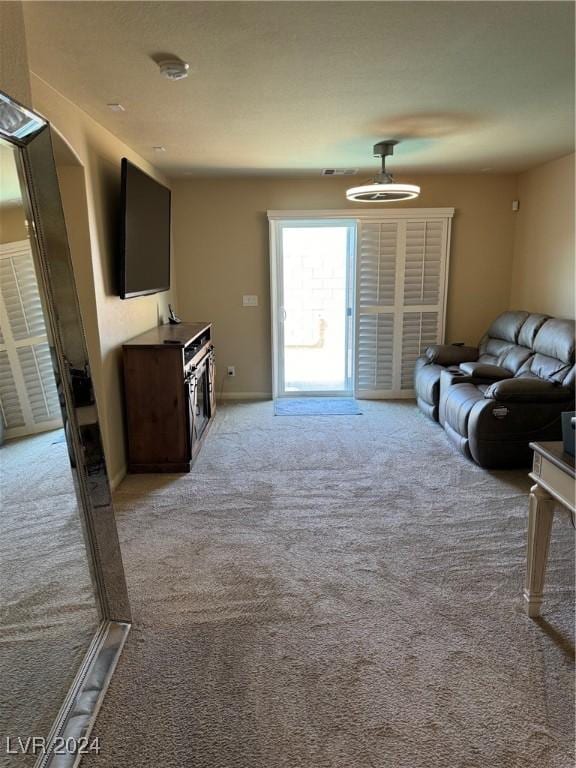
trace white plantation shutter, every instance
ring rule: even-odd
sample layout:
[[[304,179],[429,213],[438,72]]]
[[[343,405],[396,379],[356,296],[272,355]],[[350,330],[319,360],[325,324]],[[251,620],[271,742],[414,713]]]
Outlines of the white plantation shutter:
[[[359,229],[357,243],[357,309],[356,390],[375,394],[389,392],[393,386],[393,351],[398,241],[399,222],[393,221],[363,222]]]
[[[26,390],[33,416],[34,424],[41,424],[45,422],[50,422],[60,417],[60,406],[55,382],[50,350],[47,342],[31,346],[18,348],[18,354],[19,360],[26,386]]]
[[[25,421],[9,359],[7,352],[4,350],[0,352],[0,406],[1,414],[5,429],[10,430],[16,428],[25,426]]]
[[[403,312],[401,374],[400,386],[402,390],[412,390],[415,361],[425,350],[430,345],[439,342],[439,312],[432,312]]]
[[[369,398],[408,397],[413,396],[413,375],[416,359],[429,345],[443,341],[450,226],[452,209],[436,211],[429,215],[405,209],[401,214],[383,213],[381,221],[376,214],[360,220],[357,243],[356,396]]]
[[[386,313],[364,314],[360,313],[358,317],[358,346],[357,350],[356,387],[359,390],[377,392],[391,390],[393,385],[393,343],[394,313]]]
[[[400,390],[409,393],[413,392],[413,374],[416,360],[425,350],[431,344],[443,341],[443,332],[445,305],[445,291],[448,238],[448,222],[445,218],[431,220],[406,220],[404,280],[404,305],[402,315],[402,348],[400,366]],[[422,311],[409,311],[417,308]]]
[[[393,307],[395,295],[396,263],[398,228],[397,222],[376,222],[363,225],[358,239],[360,256],[358,268],[359,296],[359,309],[375,306],[382,306]]]
[[[61,414],[44,319],[44,315],[33,260],[28,241],[0,245],[0,411],[8,437],[18,436],[55,428],[61,425]]]
[[[439,301],[440,284],[443,260],[443,237],[444,223],[440,220],[432,221],[406,221],[406,242],[404,284],[404,305],[437,305]]]
[[[25,250],[17,251],[0,259],[0,279],[1,293],[9,320],[12,337],[16,341],[46,334],[43,311],[32,256],[29,247]]]

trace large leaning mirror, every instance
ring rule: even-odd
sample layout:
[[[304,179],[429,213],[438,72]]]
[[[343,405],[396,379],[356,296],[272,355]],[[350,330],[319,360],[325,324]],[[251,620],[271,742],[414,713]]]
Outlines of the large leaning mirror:
[[[53,156],[49,125],[41,118],[0,93],[0,562],[0,732],[2,739],[0,766],[72,767],[92,745],[88,737],[94,717],[129,629],[130,613],[112,506],[95,400]]]

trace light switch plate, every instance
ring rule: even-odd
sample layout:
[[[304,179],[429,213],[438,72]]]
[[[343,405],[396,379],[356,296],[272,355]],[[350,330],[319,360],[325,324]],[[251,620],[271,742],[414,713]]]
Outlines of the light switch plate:
[[[242,305],[246,307],[254,307],[258,306],[258,295],[243,295]]]

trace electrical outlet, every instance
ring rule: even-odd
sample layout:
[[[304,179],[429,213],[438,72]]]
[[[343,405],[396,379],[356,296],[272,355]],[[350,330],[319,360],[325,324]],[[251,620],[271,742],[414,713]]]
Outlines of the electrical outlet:
[[[227,371],[228,378],[229,377],[235,377],[236,373],[235,370],[235,366],[228,366]]]

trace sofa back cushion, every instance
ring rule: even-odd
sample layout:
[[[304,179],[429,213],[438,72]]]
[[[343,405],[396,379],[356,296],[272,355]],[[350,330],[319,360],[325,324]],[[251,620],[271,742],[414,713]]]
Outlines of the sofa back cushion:
[[[525,376],[529,376],[536,377],[551,382],[559,384],[564,384],[572,367],[571,365],[561,363],[558,359],[539,354],[535,354],[523,365],[515,375],[520,377]]]
[[[488,329],[486,336],[493,339],[498,339],[516,344],[518,341],[519,334],[522,327],[529,316],[529,313],[525,311],[507,311],[498,316],[492,323]]]
[[[517,345],[519,334],[530,313],[523,311],[507,311],[498,316],[492,323],[479,343],[479,362],[490,365],[502,365],[502,361],[511,348]]]
[[[479,352],[478,361],[485,364],[495,365],[499,365],[499,362],[511,348],[515,346],[513,343],[499,339],[491,338],[485,335],[481,340],[479,346]]]
[[[484,351],[478,358],[478,362],[487,365],[496,365],[505,368],[514,375],[528,359],[534,354],[531,349],[500,340],[494,339],[489,339],[483,347]]]
[[[549,318],[543,323],[535,337],[533,345],[534,354],[521,366],[516,375],[521,376],[534,376],[544,380],[564,385],[574,388],[575,336],[576,326],[574,321],[570,320]]]
[[[479,362],[491,365],[499,365],[514,374],[530,374],[546,380],[563,381],[566,374],[565,366],[574,362],[574,321],[556,320],[544,314],[521,311],[510,311],[503,313],[494,320],[479,345]],[[556,363],[537,358],[536,354],[555,359]],[[558,365],[558,360],[565,365]]]
[[[573,364],[575,356],[575,341],[576,325],[575,321],[566,319],[557,319],[549,318],[541,327],[534,340],[533,347],[535,352],[549,357],[556,358],[562,362],[568,364]]]
[[[531,313],[526,319],[521,328],[518,337],[518,345],[532,349],[533,347],[536,336],[545,321],[549,319],[549,315],[535,313]]]
[[[498,365],[509,370],[512,374],[516,374],[520,369],[533,354],[532,350],[524,346],[516,345],[512,345],[505,350],[499,358]]]

